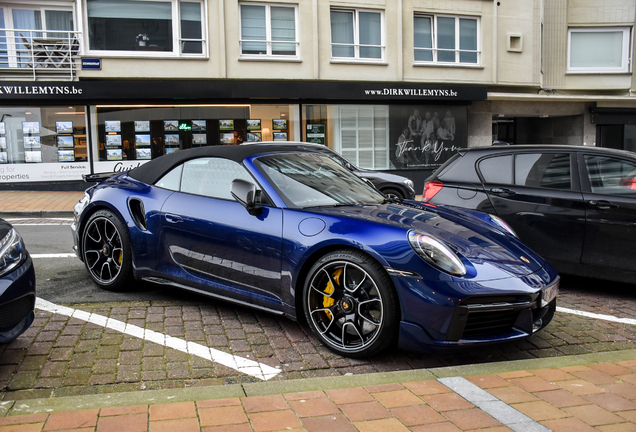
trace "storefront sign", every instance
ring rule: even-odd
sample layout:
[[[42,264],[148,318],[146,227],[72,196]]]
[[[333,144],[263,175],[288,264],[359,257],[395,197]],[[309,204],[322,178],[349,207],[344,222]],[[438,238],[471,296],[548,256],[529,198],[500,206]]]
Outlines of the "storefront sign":
[[[89,164],[86,162],[78,162],[76,163],[48,163],[44,164],[40,163],[26,164],[6,164],[0,165],[0,183],[39,182],[77,180],[82,180],[82,175],[90,172]]]
[[[115,172],[119,173],[128,171],[132,169],[140,166],[149,161],[141,161],[134,160],[136,161],[98,161],[94,162],[94,173],[104,173]]]
[[[101,70],[101,59],[99,58],[82,58],[82,70]]]
[[[326,145],[326,123],[314,123],[312,124],[306,124],[306,132],[305,141],[310,143],[314,143],[324,145]]]

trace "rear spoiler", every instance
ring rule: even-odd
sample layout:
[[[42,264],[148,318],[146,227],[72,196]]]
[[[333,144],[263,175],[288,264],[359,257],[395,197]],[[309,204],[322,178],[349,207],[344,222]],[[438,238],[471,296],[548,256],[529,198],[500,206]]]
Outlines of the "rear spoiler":
[[[82,177],[85,182],[100,182],[107,179],[119,174],[118,172],[110,172],[106,173],[86,174],[82,175]]]

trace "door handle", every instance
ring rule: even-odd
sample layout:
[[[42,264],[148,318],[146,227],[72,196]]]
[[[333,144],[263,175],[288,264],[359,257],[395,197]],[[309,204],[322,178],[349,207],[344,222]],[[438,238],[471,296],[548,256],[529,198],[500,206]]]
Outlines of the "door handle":
[[[490,191],[491,192],[498,195],[514,195],[517,193],[516,192],[507,188],[491,188]]]
[[[167,214],[165,215],[167,222],[174,223],[176,223],[183,222],[183,218],[179,216],[171,214]]]
[[[617,208],[620,206],[618,205],[606,200],[598,200],[600,201],[598,201],[592,200],[587,202],[592,206],[605,210],[610,209]]]

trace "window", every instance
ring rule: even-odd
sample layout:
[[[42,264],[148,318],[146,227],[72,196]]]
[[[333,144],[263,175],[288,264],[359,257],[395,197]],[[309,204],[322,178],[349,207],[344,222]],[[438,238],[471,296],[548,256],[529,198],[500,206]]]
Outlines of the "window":
[[[629,27],[617,27],[615,28],[570,28],[568,32],[568,72],[605,72],[612,73],[629,71],[630,31]]]
[[[389,107],[380,105],[376,106],[354,106],[344,105],[339,107],[339,141],[334,149],[345,158],[361,168],[376,169],[389,169]]]
[[[62,40],[69,44],[74,38],[74,27],[73,12],[70,8],[21,5],[12,8],[0,6],[0,28],[7,29],[0,31],[0,67],[30,67],[34,66],[32,59],[32,51],[37,49],[36,39],[43,46],[50,49],[52,45],[47,43],[46,39]]]
[[[478,18],[427,15],[414,15],[414,58],[416,63],[472,64],[480,64],[479,38]]]
[[[585,155],[585,159],[591,190],[594,193],[630,195],[636,195],[636,166],[633,162],[609,157],[601,156]]]
[[[241,40],[241,54],[245,56],[297,56],[297,48],[298,44],[296,27],[297,7],[243,3],[240,8]]]
[[[547,153],[545,154],[521,154],[516,156],[515,161],[515,184],[521,186],[536,187],[567,190],[571,188],[571,177],[570,158],[569,154],[555,154]]]
[[[379,12],[363,10],[347,10],[331,9],[331,36],[332,58],[336,59],[377,60],[382,60],[384,57],[384,37],[382,29],[383,25],[383,13]]]
[[[147,55],[171,53],[177,55],[201,55],[205,53],[203,35],[202,2],[173,0],[156,1],[136,0],[87,0],[89,50],[95,51],[108,51],[119,52],[126,51]]]
[[[181,191],[187,193],[228,200],[235,200],[231,194],[231,184],[236,179],[241,179],[252,183],[256,183],[251,176],[239,163],[230,160],[219,158],[201,158],[186,162],[183,166],[183,172],[181,182]]]
[[[483,178],[485,183],[512,184],[513,180],[513,172],[512,155],[505,155],[501,156],[486,158],[479,162],[479,170]]]

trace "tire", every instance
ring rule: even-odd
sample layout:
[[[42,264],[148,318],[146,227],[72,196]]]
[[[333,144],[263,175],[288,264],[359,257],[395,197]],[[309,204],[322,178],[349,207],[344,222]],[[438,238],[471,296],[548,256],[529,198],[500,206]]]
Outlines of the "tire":
[[[386,188],[382,190],[383,194],[390,198],[396,198],[402,200],[405,198],[403,194],[399,191],[395,189],[390,188]]]
[[[388,275],[380,265],[369,257],[359,252],[342,250],[330,253],[324,256],[313,265],[306,279],[303,294],[304,315],[312,331],[329,349],[341,355],[349,357],[367,357],[380,352],[397,340],[398,317],[396,296],[393,285]]]
[[[91,215],[82,234],[82,249],[83,259],[90,276],[97,285],[104,289],[115,291],[123,291],[133,279],[132,270],[132,256],[128,232],[125,224],[112,212],[108,210],[101,210]]]

